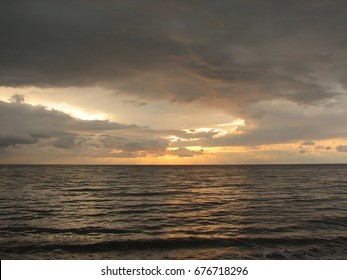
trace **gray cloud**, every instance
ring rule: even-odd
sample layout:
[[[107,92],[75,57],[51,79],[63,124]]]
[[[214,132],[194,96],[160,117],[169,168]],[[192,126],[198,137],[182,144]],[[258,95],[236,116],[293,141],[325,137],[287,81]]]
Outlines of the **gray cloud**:
[[[170,151],[170,152],[168,153],[179,157],[192,157],[197,155],[201,155],[203,154],[203,150],[195,151],[182,147],[178,148]]]
[[[8,146],[18,144],[31,143],[35,143],[40,139],[45,139],[53,137],[63,137],[65,140],[73,134],[79,134],[84,131],[98,133],[105,131],[137,131],[143,133],[149,131],[148,128],[140,127],[133,125],[126,125],[113,122],[93,120],[91,121],[81,120],[74,118],[69,115],[57,110],[49,110],[43,106],[33,106],[28,104],[16,103],[9,103],[0,101],[0,125],[1,131],[0,133],[2,146]]]
[[[0,49],[0,84],[8,86],[34,85],[43,87],[52,86],[79,86],[96,85],[121,90],[126,93],[181,102],[197,101],[235,111],[241,106],[263,100],[286,99],[301,104],[315,104],[341,94],[336,85],[346,86],[347,58],[345,54],[347,43],[345,38],[347,22],[345,15],[346,3],[338,0],[328,1],[267,1],[260,3],[256,0],[186,1],[111,1],[107,0],[95,1],[88,0],[52,1],[39,0],[29,1],[2,1],[0,32],[3,39]]]
[[[316,144],[312,141],[306,141],[300,144],[302,145],[306,146],[304,145],[311,146],[309,145],[314,145]]]
[[[157,135],[150,136],[141,134],[142,135],[134,135],[133,134],[131,138],[127,138],[119,136],[101,136],[99,140],[105,148],[120,150],[124,152],[134,153],[145,152],[155,154],[165,154],[166,148],[168,146],[168,142]]]
[[[161,132],[157,132],[144,127],[140,127],[135,125],[127,125],[106,121],[87,121],[74,118],[62,112],[54,110],[49,110],[42,106],[32,106],[27,104],[17,103],[9,103],[0,101],[0,147],[8,147],[23,144],[35,144],[44,139],[52,139],[52,146],[58,148],[70,149],[78,146],[87,148],[91,147],[96,148],[100,146],[110,149],[118,149],[128,152],[132,152],[145,151],[151,153],[155,153],[159,152],[164,153],[169,142],[159,137]]]
[[[0,147],[7,147],[12,145],[13,146],[17,144],[33,144],[38,142],[38,139],[30,135],[17,134],[7,135],[6,134],[2,132],[0,135]]]
[[[58,137],[67,134],[66,130],[63,130],[59,125],[72,122],[74,120],[69,116],[57,111],[49,111],[40,106],[34,107],[29,105],[17,103],[8,103],[0,101],[0,126],[1,130],[0,135],[0,140],[1,146],[9,146],[19,144],[30,144],[37,143],[39,139],[46,139],[52,137]]]
[[[339,152],[347,152],[347,145],[340,145],[336,147],[336,150]]]
[[[314,148],[317,150],[325,150],[328,151],[333,149],[329,146],[326,146],[318,145]]]
[[[75,140],[73,136],[71,135],[65,135],[60,137],[54,141],[53,146],[57,148],[71,149],[72,148],[75,146]]]
[[[124,105],[128,105],[136,107],[139,107],[147,105],[147,103],[145,102],[143,102],[135,100],[122,100],[122,101]]]
[[[24,103],[25,100],[24,95],[18,94],[16,94],[14,95],[10,98],[10,101],[13,103]]]
[[[192,133],[178,130],[153,130],[147,127],[142,127],[135,125],[126,125],[108,121],[82,120],[74,118],[69,115],[59,111],[53,110],[49,110],[42,106],[34,106],[22,103],[10,103],[0,101],[0,148],[22,147],[24,145],[35,145],[39,146],[43,149],[50,147],[61,149],[69,149],[73,150],[74,155],[79,155],[96,157],[125,158],[134,158],[150,156],[162,156],[166,154],[175,155],[179,157],[190,157],[201,154],[201,151],[191,151],[185,148],[179,148],[173,151],[166,150],[170,144],[169,140],[165,139],[165,135],[174,133],[189,138]],[[194,136],[201,136],[204,134],[198,133]]]
[[[319,140],[323,139],[342,138],[347,136],[347,129],[345,125],[346,112],[344,106],[334,107],[334,112],[325,112],[323,107],[308,106],[299,107],[288,101],[283,102],[267,102],[244,108],[249,110],[248,114],[252,117],[252,122],[248,122],[244,127],[239,127],[237,131],[222,136],[192,140],[184,143],[185,147],[189,145],[194,146],[198,145],[205,146],[254,146],[270,144],[276,144],[300,141],[304,141],[304,139],[315,139]]]

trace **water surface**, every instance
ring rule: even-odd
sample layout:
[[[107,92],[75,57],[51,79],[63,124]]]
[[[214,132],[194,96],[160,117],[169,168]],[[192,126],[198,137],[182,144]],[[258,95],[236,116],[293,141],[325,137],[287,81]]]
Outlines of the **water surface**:
[[[347,165],[288,165],[244,166],[73,166],[1,165],[0,170],[0,259],[347,259]]]

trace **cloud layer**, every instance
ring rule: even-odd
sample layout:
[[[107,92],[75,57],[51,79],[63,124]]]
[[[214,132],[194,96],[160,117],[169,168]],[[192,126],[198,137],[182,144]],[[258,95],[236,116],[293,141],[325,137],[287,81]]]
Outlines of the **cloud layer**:
[[[114,158],[140,158],[148,156],[156,157],[168,155],[178,157],[190,157],[203,154],[203,150],[193,151],[183,147],[167,150],[171,143],[167,135],[174,134],[182,136],[187,141],[191,138],[202,137],[209,137],[208,133],[188,133],[184,131],[174,130],[153,130],[149,128],[135,125],[128,125],[105,121],[82,120],[73,117],[60,111],[47,109],[43,106],[33,106],[28,104],[22,103],[23,97],[19,95],[11,97],[14,102],[10,103],[0,101],[0,148],[17,148],[29,145],[41,146],[42,149],[46,148],[68,149],[82,156]]]
[[[346,5],[345,1],[291,1],[287,2],[246,0],[220,1],[117,1],[101,0],[46,1],[42,0],[18,1],[3,1],[0,14],[2,43],[0,47],[0,84],[8,86],[75,86],[98,85],[117,89],[128,93],[185,102],[197,101],[228,105],[235,110],[238,106],[265,100],[284,99],[301,104],[314,104],[339,95],[346,84],[347,42],[345,38],[347,22],[345,15]]]
[[[150,153],[155,155],[165,153],[168,142],[160,137],[160,132],[154,131],[147,128],[134,125],[127,125],[106,121],[91,121],[76,119],[65,113],[54,110],[49,110],[42,106],[35,106],[19,103],[9,103],[0,101],[0,127],[2,128],[0,134],[0,147],[14,147],[21,144],[37,144],[42,140],[48,140],[47,145],[62,149],[84,148],[83,152],[88,152],[88,150],[98,149],[109,152],[108,156],[119,156],[126,152],[128,156],[135,156],[140,152],[143,154]],[[118,152],[111,152],[116,149]],[[102,153],[104,157],[106,153]]]
[[[120,95],[122,104],[134,110],[149,106],[153,101],[169,104],[188,104],[221,110],[232,119],[241,118],[245,126],[235,126],[229,130],[218,130],[218,123],[204,131],[182,125],[172,130],[164,121],[156,120],[157,130],[138,125],[128,125],[110,121],[87,121],[74,118],[62,112],[24,103],[24,96],[17,94],[11,98],[12,103],[0,102],[0,145],[2,151],[25,145],[44,145],[51,149],[72,150],[77,154],[121,158],[142,158],[148,156],[194,157],[204,155],[204,147],[252,147],[300,142],[305,153],[322,139],[347,139],[347,129],[345,125],[347,101],[347,31],[346,2],[341,0],[274,1],[241,0],[195,1],[126,0],[122,1],[100,0],[51,0],[4,0],[0,10],[0,86],[18,88],[34,86],[46,89],[55,88],[97,88]],[[336,146],[335,151],[345,152],[344,143],[324,144],[324,147]],[[189,119],[190,115],[182,116],[179,110],[169,118]],[[98,110],[101,103],[96,94],[91,104]],[[103,103],[112,103],[112,95]],[[200,114],[201,123],[206,116]]]

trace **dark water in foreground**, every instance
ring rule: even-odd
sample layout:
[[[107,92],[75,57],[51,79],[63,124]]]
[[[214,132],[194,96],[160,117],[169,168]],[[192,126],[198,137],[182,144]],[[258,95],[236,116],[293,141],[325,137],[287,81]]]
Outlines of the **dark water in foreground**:
[[[347,165],[278,165],[274,166],[0,166],[0,259],[204,259],[347,259]]]

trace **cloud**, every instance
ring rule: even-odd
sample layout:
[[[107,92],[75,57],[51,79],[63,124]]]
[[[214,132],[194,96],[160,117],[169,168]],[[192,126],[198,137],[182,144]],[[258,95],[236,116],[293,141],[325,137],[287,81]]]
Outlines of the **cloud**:
[[[0,136],[0,140],[1,146],[9,146],[19,144],[30,144],[37,143],[39,139],[46,139],[52,137],[57,137],[65,135],[67,132],[59,126],[73,122],[73,119],[67,115],[57,111],[49,111],[40,106],[34,107],[29,105],[18,103],[8,103],[0,101],[0,125],[1,129]]]
[[[314,145],[316,144],[312,141],[306,141],[300,144],[306,146],[304,145],[308,146],[310,145]]]
[[[163,156],[167,154],[182,157],[191,157],[197,155],[201,155],[203,151],[192,151],[182,147],[175,150],[167,150],[171,142],[167,139],[165,135],[175,133],[181,135],[188,135],[202,136],[201,132],[196,134],[178,130],[154,130],[147,127],[143,127],[135,125],[129,125],[106,121],[84,120],[74,118],[67,114],[56,110],[50,110],[42,106],[34,106],[17,102],[13,103],[4,102],[0,101],[0,147],[6,148],[17,147],[25,147],[25,145],[35,145],[44,150],[49,148],[53,148],[71,150],[74,155],[78,155],[95,157],[124,158],[142,158],[148,156],[154,157]]]
[[[186,111],[182,117],[181,111],[168,113],[162,105],[160,113],[168,115],[166,123],[158,117],[155,121],[158,130],[136,125],[130,125],[109,121],[84,121],[73,118],[69,115],[42,107],[24,104],[24,97],[19,94],[12,97],[12,104],[0,103],[0,146],[6,148],[38,144],[44,142],[52,148],[59,148],[61,152],[72,150],[97,156],[130,157],[159,156],[168,152],[167,148],[175,148],[177,156],[193,154],[185,147],[194,146],[209,147],[242,146],[252,147],[262,145],[297,142],[307,145],[315,140],[347,137],[346,120],[347,67],[346,2],[338,0],[278,1],[260,2],[256,0],[184,1],[135,0],[125,1],[92,0],[48,1],[43,0],[23,1],[2,1],[0,12],[0,35],[3,40],[0,46],[0,85],[9,87],[72,88],[96,87],[121,98],[123,105],[133,110],[149,109],[140,112],[155,112],[154,100],[163,104],[189,104],[203,108],[216,108],[226,113],[233,119],[240,118],[245,121],[245,125],[223,135],[216,129],[202,131],[190,129],[185,121],[194,118]],[[179,119],[178,129],[167,130],[167,123]],[[112,95],[103,106],[113,109]],[[95,94],[95,108],[103,96]],[[167,138],[173,135],[178,140],[173,143]],[[197,116],[204,121],[205,116]]]
[[[240,127],[232,133],[228,133],[219,137],[213,137],[209,139],[200,139],[186,143],[186,145],[197,146],[195,145],[208,146],[253,146],[286,143],[301,141],[305,139],[330,139],[347,137],[347,129],[343,121],[347,117],[344,106],[335,106],[333,112],[328,112],[324,111],[324,106],[320,107],[314,106],[297,106],[295,103],[287,101],[274,101],[270,102],[263,102],[243,108],[248,111],[250,118],[244,126]]]
[[[4,1],[0,13],[3,41],[0,47],[0,84],[7,86],[23,86],[34,85],[42,87],[87,86],[100,86],[135,95],[178,102],[198,102],[238,112],[241,106],[266,100],[284,99],[300,104],[315,104],[337,97],[346,86],[345,76],[347,60],[345,53],[347,42],[344,38],[347,21],[344,12],[347,3],[340,1],[292,1],[285,3],[270,1],[260,4],[257,0],[241,1],[172,1],[165,4],[160,0],[139,1],[97,1],[87,0],[55,1],[35,0],[31,1]]]
[[[147,105],[147,103],[146,102],[142,102],[135,100],[122,100],[124,105],[128,105],[136,107],[139,107]]]
[[[201,155],[203,154],[203,150],[202,149],[198,151],[194,151],[189,149],[180,147],[180,148],[175,149],[170,151],[169,154],[171,154],[175,156],[182,157],[192,157],[197,155]]]
[[[134,125],[127,125],[106,121],[87,121],[74,118],[69,115],[59,111],[53,110],[49,110],[42,106],[33,106],[28,104],[16,103],[9,103],[0,101],[0,147],[7,147],[25,144],[35,144],[44,139],[51,139],[51,145],[56,148],[71,149],[77,146],[87,148],[85,149],[100,147],[100,146],[108,149],[118,149],[124,152],[135,152],[144,151],[148,153],[164,153],[168,145],[168,141],[160,138],[161,131],[157,132],[148,128]]]
[[[347,152],[347,145],[340,145],[336,147],[336,150],[339,152]]]
[[[14,133],[10,135],[7,135],[3,132],[1,132],[0,137],[0,147],[7,147],[12,145],[13,146],[17,144],[33,144],[38,142],[38,139],[30,135],[18,134]]]
[[[53,146],[57,148],[71,149],[72,148],[75,146],[75,141],[73,136],[71,135],[60,136],[57,140],[54,141]]]
[[[159,155],[161,154],[165,154],[166,148],[168,145],[168,141],[159,137],[158,135],[152,135],[154,136],[139,134],[141,135],[137,135],[133,133],[132,137],[128,137],[128,138],[120,136],[104,136],[99,137],[99,141],[104,147],[115,150],[120,150],[123,152],[137,153],[141,152],[145,152]],[[118,154],[116,152],[112,154]]]
[[[328,151],[333,149],[329,146],[326,146],[318,145],[314,148],[317,150],[325,150]]]
[[[24,103],[25,97],[24,99],[24,95],[18,94],[13,95],[10,99],[10,101],[13,103]]]

